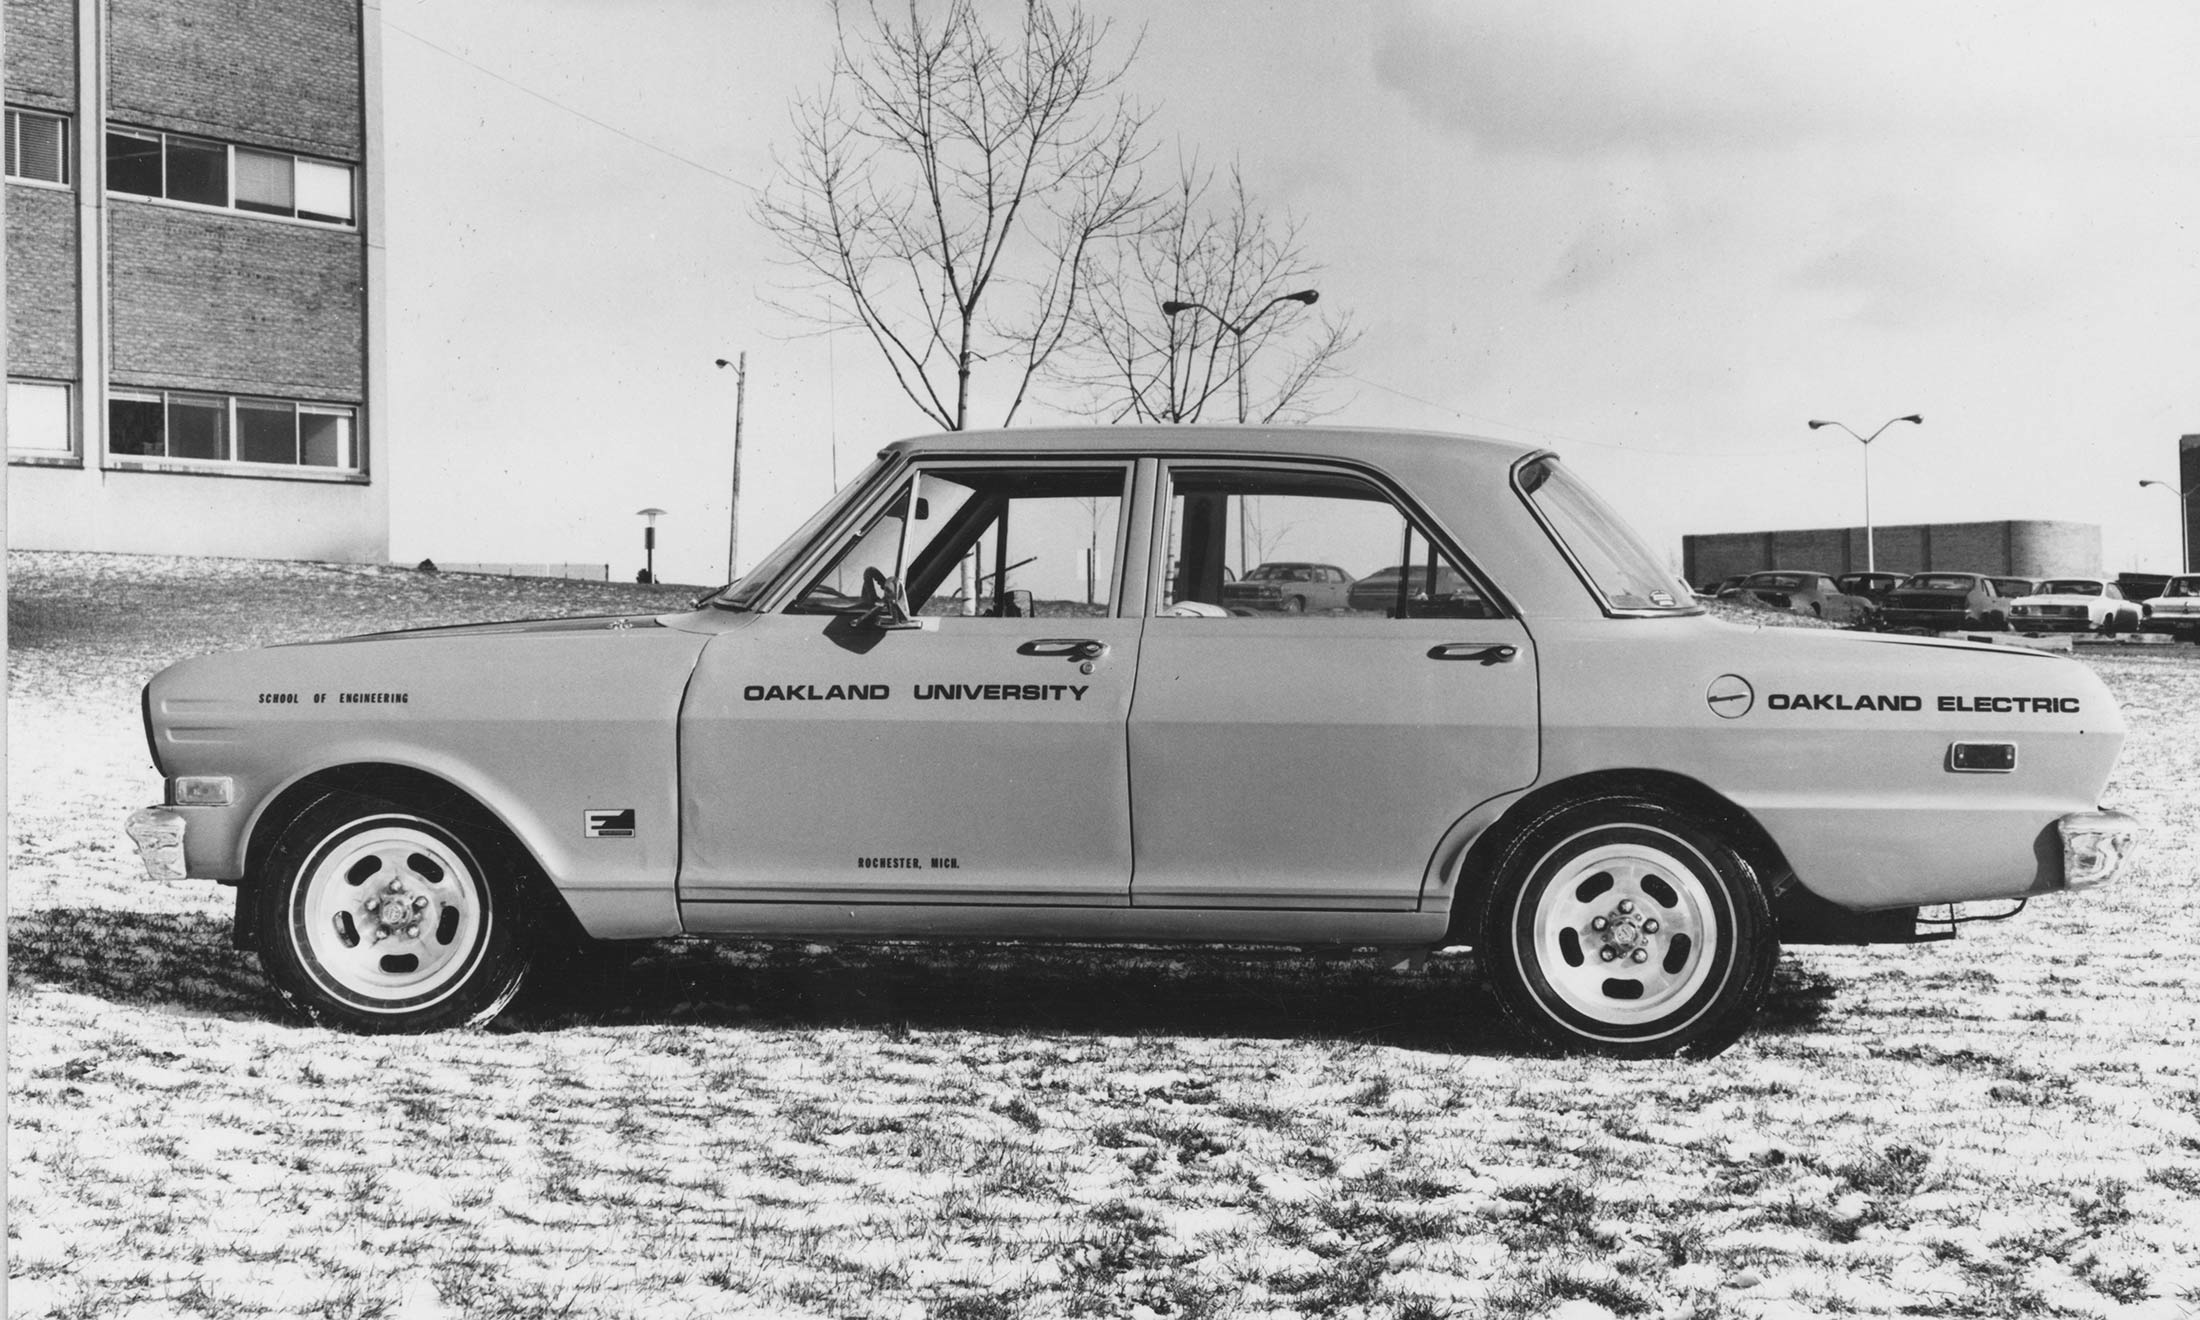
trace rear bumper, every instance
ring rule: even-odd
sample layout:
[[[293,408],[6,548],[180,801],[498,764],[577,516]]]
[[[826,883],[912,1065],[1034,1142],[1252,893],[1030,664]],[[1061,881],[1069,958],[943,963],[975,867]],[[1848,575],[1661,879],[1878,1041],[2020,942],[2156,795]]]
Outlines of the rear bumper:
[[[2139,843],[2140,829],[2138,822],[2124,813],[2113,811],[2095,811],[2066,814],[2055,822],[2063,853],[2063,889],[2072,891],[2090,888],[2108,882],[2122,872]]]

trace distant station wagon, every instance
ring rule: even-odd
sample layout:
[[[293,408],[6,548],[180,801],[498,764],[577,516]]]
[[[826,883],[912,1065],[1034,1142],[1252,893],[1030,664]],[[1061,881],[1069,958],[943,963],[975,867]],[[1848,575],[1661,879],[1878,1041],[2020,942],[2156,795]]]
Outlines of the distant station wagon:
[[[1554,453],[1465,437],[1317,428],[1122,428],[951,434],[897,443],[741,580],[682,612],[405,632],[193,659],[167,668],[144,691],[145,724],[167,798],[130,821],[151,875],[235,884],[237,933],[284,995],[318,1021],[372,1032],[480,1023],[502,1008],[557,940],[673,937],[1249,942],[1409,952],[1472,944],[1506,1014],[1544,1043],[1621,1055],[1713,1052],[1746,1029],[1785,940],[1906,941],[1919,935],[1919,905],[2022,898],[2098,884],[2118,872],[2134,826],[2098,802],[2124,733],[2114,701],[2084,664],[2027,650],[1822,630],[1744,628],[1713,618]],[[1376,590],[1321,610],[1231,610],[1247,561],[1398,569]]]

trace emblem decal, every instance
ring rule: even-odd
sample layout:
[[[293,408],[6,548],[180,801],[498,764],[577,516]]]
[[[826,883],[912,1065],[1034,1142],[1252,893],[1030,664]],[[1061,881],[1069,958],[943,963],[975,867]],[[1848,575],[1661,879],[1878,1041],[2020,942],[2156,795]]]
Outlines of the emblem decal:
[[[584,813],[584,836],[588,838],[634,838],[636,831],[636,810],[630,807],[615,809],[587,809]]]
[[[1747,714],[1754,706],[1754,692],[1752,686],[1740,676],[1727,674],[1713,680],[1706,690],[1706,701],[1713,713],[1723,718],[1734,719]]]

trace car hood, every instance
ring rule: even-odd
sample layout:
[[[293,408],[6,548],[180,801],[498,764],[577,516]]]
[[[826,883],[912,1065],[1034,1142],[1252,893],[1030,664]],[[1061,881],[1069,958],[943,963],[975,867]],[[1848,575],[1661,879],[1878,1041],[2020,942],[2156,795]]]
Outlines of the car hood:
[[[633,615],[589,616],[456,625],[365,634],[316,642],[288,643],[293,646],[322,645],[504,635],[538,635],[662,628],[666,626],[663,615]]]

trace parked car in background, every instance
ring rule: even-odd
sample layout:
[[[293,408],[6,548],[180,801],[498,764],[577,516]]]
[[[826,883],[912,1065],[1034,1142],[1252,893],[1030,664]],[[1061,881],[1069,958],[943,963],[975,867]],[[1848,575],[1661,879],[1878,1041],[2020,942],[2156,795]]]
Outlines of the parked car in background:
[[[1999,593],[1991,578],[1981,574],[1954,572],[1927,572],[1913,575],[1885,596],[1880,607],[1880,626],[1892,630],[1956,631],[1967,628],[2000,629],[2007,626],[2008,599]]]
[[[1737,574],[1724,577],[1696,589],[1694,594],[1703,599],[1715,599],[1722,593],[1739,585],[1747,574]]]
[[[2029,577],[1995,576],[1989,579],[1993,584],[1998,594],[2011,601],[2034,594],[2038,587],[2038,580]]]
[[[1256,567],[1238,581],[1224,584],[1222,604],[1227,608],[1296,614],[1348,608],[1348,592],[1354,580],[1348,572],[1334,565],[1298,562],[1267,562]]]
[[[1882,601],[1885,595],[1906,580],[1908,575],[1894,572],[1868,571],[1837,575],[1835,581],[1840,590],[1846,593],[1865,597],[1876,604]]]
[[[2143,602],[2143,627],[2149,630],[2200,642],[2200,575],[2188,574],[2172,577],[2159,594]]]
[[[1354,582],[1347,593],[1348,609],[1397,617],[1470,617],[1482,607],[1482,598],[1470,582],[1446,565],[1417,564],[1409,566],[1391,565]]]
[[[1768,570],[1746,575],[1738,585],[1721,594],[1722,600],[1752,599],[1782,610],[1822,618],[1833,623],[1854,624],[1866,621],[1874,606],[1868,598],[1841,591],[1831,575],[1812,571]]]
[[[484,1023],[573,942],[696,936],[754,940],[1047,940],[1394,949],[1473,945],[1492,997],[1430,1000],[1432,1019],[1497,1010],[1550,1045],[1627,1056],[1714,1052],[1743,1032],[1771,986],[1781,941],[1912,942],[1923,906],[2058,894],[2110,881],[2123,866],[2137,823],[2099,803],[2126,731],[2112,695],[2087,665],[2030,650],[1816,629],[1742,628],[1708,616],[1654,553],[1551,451],[1460,436],[1247,424],[961,432],[894,443],[735,586],[672,613],[437,628],[183,660],[151,678],[140,707],[164,799],[128,821],[149,876],[234,885],[235,934],[284,998],[316,1022],[379,1033]],[[1401,560],[1364,612],[1234,615],[1222,606],[1230,529],[1252,504],[1306,553],[1355,564]],[[1098,528],[1096,617],[1041,617],[1028,599],[1084,592],[1083,555]],[[942,594],[983,576],[991,613],[928,613]]]
[[[2041,581],[2035,593],[2012,602],[2009,611],[2011,627],[2023,632],[2086,631],[2108,634],[2138,632],[2144,613],[2139,603],[2126,600],[2116,583],[2096,578],[2055,578]]]

